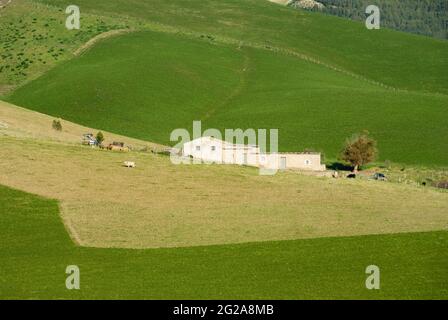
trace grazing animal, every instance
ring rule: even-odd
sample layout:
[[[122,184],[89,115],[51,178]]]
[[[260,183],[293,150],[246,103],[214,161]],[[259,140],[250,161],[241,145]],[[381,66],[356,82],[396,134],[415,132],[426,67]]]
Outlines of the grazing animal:
[[[135,162],[127,161],[125,161],[124,164],[125,167],[130,168],[134,168],[136,167]]]

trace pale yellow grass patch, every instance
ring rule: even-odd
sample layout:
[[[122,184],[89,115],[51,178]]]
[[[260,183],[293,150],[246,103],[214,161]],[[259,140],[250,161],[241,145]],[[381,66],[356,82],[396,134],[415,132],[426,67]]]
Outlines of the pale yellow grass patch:
[[[434,190],[374,181],[355,181],[305,176],[290,172],[280,173],[275,176],[259,176],[257,169],[222,165],[173,165],[166,156],[135,152],[126,154],[97,150],[86,147],[11,137],[0,137],[0,183],[29,192],[60,200],[63,218],[74,240],[85,246],[142,248],[188,246],[290,239],[437,230],[446,229],[448,225],[448,194]],[[137,165],[136,169],[123,168],[122,163],[126,160],[135,161]]]

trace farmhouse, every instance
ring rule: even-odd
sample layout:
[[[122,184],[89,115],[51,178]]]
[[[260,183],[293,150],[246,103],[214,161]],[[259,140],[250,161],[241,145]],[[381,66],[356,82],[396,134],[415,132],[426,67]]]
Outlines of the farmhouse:
[[[216,163],[248,165],[256,166],[258,163],[257,158],[260,152],[259,148],[254,145],[234,144],[211,137],[202,137],[186,143],[182,146],[182,155],[202,160],[203,162]]]
[[[324,171],[326,166],[321,164],[321,157],[320,153],[313,152],[289,153],[261,153],[260,148],[256,145],[233,144],[213,137],[201,137],[184,144],[181,151],[182,155],[186,157],[191,157],[206,163],[231,164],[245,165],[265,168],[270,169],[278,169],[282,170],[289,169],[295,169],[317,171]]]

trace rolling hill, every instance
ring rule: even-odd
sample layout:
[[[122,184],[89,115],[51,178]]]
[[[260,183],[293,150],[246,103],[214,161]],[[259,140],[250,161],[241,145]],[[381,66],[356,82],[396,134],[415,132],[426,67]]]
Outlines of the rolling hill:
[[[61,8],[53,7],[27,0],[8,1],[7,5],[0,10],[0,25],[2,30],[0,40],[0,95],[6,94],[18,86],[41,75],[62,61],[66,61],[74,56],[74,52],[91,38],[112,30],[131,28],[133,24],[129,24],[125,18],[119,20],[83,13],[82,20],[83,25],[82,29],[69,32],[65,29],[64,12]]]
[[[253,168],[234,166],[174,166],[166,156],[148,153],[145,149],[127,154],[99,150],[81,146],[78,140],[82,132],[94,130],[62,120],[62,133],[51,129],[52,117],[0,102],[0,143],[3,151],[0,155],[0,265],[2,276],[0,283],[0,299],[300,299],[443,299],[447,297],[446,256],[447,231],[438,231],[446,226],[446,192],[418,186],[365,180],[327,179],[285,172],[272,177],[259,176]],[[364,268],[372,263],[380,265],[383,271],[380,290],[365,290]],[[66,265],[79,265],[82,275],[81,290],[67,291],[64,286]],[[145,147],[148,143],[106,133],[107,139],[120,139],[136,147]],[[130,159],[137,162],[137,169],[121,168],[122,161]],[[210,188],[209,181],[214,181],[218,188]],[[10,187],[37,194],[28,194]]]
[[[444,117],[448,103],[448,96],[441,94],[396,90],[281,52],[250,47],[239,47],[232,44],[168,33],[143,31],[103,41],[81,56],[60,65],[36,80],[14,91],[7,99],[15,104],[88,126],[95,127],[145,140],[168,144],[171,131],[177,128],[190,128],[193,120],[203,120],[203,127],[226,128],[278,128],[280,133],[280,151],[298,151],[306,148],[324,151],[328,158],[335,159],[345,138],[358,131],[366,129],[378,140],[382,159],[412,164],[441,165],[448,163],[448,156],[445,149],[448,135]]]
[[[0,299],[317,299],[446,299],[448,295],[446,271],[448,257],[446,248],[448,239],[446,231],[421,233],[315,239],[185,248],[140,250],[130,249],[106,249],[78,247],[71,242],[60,220],[57,202],[0,186],[0,248],[2,278],[0,284]],[[365,277],[364,273],[365,267],[373,262],[388,271],[381,274],[381,290],[366,290],[364,286]],[[73,264],[78,265],[81,271],[81,290],[65,290],[65,267]]]
[[[431,231],[444,229],[448,221],[445,213],[448,207],[447,194],[436,189],[421,187],[419,183],[404,184],[392,179],[395,170],[387,170],[391,181],[387,183],[362,179],[358,181],[301,175],[296,172],[281,172],[269,177],[259,175],[256,168],[226,165],[173,165],[168,156],[152,152],[163,147],[105,132],[106,141],[123,141],[132,146],[133,151],[129,153],[114,152],[79,145],[82,133],[97,131],[62,120],[62,132],[51,129],[52,117],[0,102],[0,142],[2,146],[0,157],[0,184],[58,200],[62,220],[76,244],[89,247],[152,248],[167,247],[180,247],[337,236]],[[122,166],[124,161],[134,161],[138,166],[130,170]],[[400,176],[413,174],[408,170]]]
[[[84,13],[92,13],[105,16],[132,17],[147,22],[152,22],[175,28],[180,32],[193,32],[199,34],[230,38],[247,45],[256,44],[261,46],[278,47],[291,50],[322,63],[401,89],[448,93],[448,58],[446,54],[448,49],[448,42],[394,31],[386,29],[372,31],[365,28],[364,24],[340,18],[286,8],[264,0],[195,0],[167,1],[163,0],[141,1],[114,0],[112,6],[109,0],[88,1],[80,0],[76,3]],[[39,2],[65,8],[69,3],[65,0],[37,0]]]
[[[0,12],[2,32],[0,51],[0,95],[21,107],[0,101],[0,299],[416,299],[447,299],[448,293],[447,260],[447,192],[422,183],[446,180],[448,163],[446,113],[448,106],[447,42],[384,29],[370,32],[357,22],[287,8],[262,0],[117,0],[77,1],[82,13],[82,30],[69,32],[64,27],[66,0],[15,0]],[[333,161],[346,137],[366,128],[379,143],[382,161],[388,159],[401,163],[369,170],[359,179],[320,177],[284,170],[273,176],[260,176],[255,168],[229,165],[174,165],[166,155],[154,152],[169,142],[170,131],[180,127],[190,128],[193,120],[203,120],[203,128],[280,128],[280,150],[293,151],[309,148],[323,151]],[[126,154],[80,145],[81,134],[103,130],[107,141],[122,141],[135,147]],[[65,290],[65,266],[74,264],[81,268],[81,290]],[[372,264],[381,266],[381,290],[365,289],[365,267]],[[378,169],[387,174],[389,181],[377,181],[367,178]],[[55,117],[62,118],[62,131],[52,130],[51,123]],[[123,167],[123,161],[136,161],[136,168]]]
[[[107,26],[88,27],[93,31],[120,28],[120,24],[139,32],[100,42],[80,57],[64,56],[57,66],[34,81],[29,81],[7,96],[7,100],[16,104],[88,126],[168,145],[170,132],[176,128],[190,128],[193,120],[203,120],[204,127],[229,128],[280,128],[280,151],[294,151],[312,149],[323,151],[328,159],[335,159],[345,138],[365,128],[379,141],[380,159],[404,163],[445,166],[448,162],[446,150],[448,131],[444,118],[448,105],[447,42],[383,29],[372,31],[365,29],[362,24],[333,17],[286,8],[264,1],[247,0],[203,1],[192,0],[175,2],[158,1],[135,1],[131,4],[126,1],[115,0],[115,6],[110,6],[110,1],[80,1],[79,6],[88,19],[108,22]],[[65,7],[65,1],[41,0],[53,12]],[[25,7],[36,2],[21,0]]]

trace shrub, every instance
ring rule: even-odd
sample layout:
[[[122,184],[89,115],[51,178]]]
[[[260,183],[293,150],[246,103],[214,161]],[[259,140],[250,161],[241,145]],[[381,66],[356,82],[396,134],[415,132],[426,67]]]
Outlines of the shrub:
[[[96,136],[96,139],[98,143],[99,144],[101,145],[104,140],[104,136],[102,132],[100,131],[99,131]]]
[[[54,119],[56,120],[53,120],[52,124],[52,128],[57,131],[62,131],[62,125],[60,120],[58,119]]]

